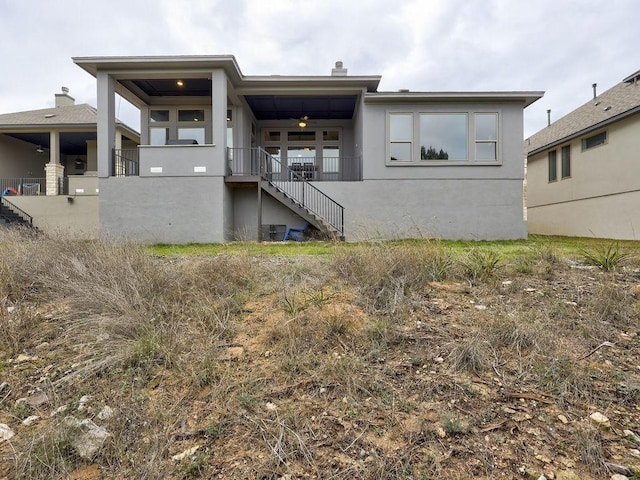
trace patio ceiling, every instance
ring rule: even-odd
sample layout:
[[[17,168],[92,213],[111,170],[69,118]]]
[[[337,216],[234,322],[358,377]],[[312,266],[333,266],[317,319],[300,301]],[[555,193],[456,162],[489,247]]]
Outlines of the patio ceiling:
[[[150,79],[128,80],[120,80],[120,83],[132,92],[142,92],[150,97],[211,96],[211,80],[206,78],[191,78],[177,79]],[[181,86],[178,82],[182,82]]]
[[[355,110],[357,95],[326,96],[328,95],[309,96],[263,95],[247,95],[244,97],[258,120],[283,120],[307,116],[313,120],[324,119],[352,119]]]
[[[68,155],[87,155],[87,140],[96,140],[97,136],[96,132],[60,132],[60,153]],[[34,149],[38,146],[48,149],[50,148],[50,133],[48,132],[26,133],[7,133],[6,135],[28,142],[34,145]]]

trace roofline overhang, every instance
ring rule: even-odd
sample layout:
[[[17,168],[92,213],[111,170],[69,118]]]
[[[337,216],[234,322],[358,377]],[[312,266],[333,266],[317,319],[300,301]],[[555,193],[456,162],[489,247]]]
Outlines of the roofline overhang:
[[[593,131],[595,131],[640,112],[640,104],[638,106],[590,126],[582,129],[574,133],[537,148],[527,153],[527,158],[534,156],[544,151],[562,144],[584,135]]]
[[[364,97],[365,102],[370,103],[399,102],[450,102],[454,101],[477,102],[518,102],[523,103],[523,109],[543,97],[545,91],[489,91],[487,92],[384,92],[366,93]]]
[[[70,132],[74,133],[78,132],[97,131],[97,127],[95,123],[86,123],[70,124],[53,124],[49,125],[41,124],[26,124],[16,125],[8,124],[0,125],[0,134],[21,133],[42,133],[46,132],[57,131],[61,133]],[[140,133],[130,127],[122,122],[119,121],[115,123],[117,128],[139,140]]]
[[[345,91],[376,91],[382,76],[285,76],[281,75],[253,76],[246,76],[241,72],[234,55],[197,56],[185,55],[183,56],[116,56],[72,57],[73,62],[96,78],[99,71],[107,71],[116,79],[141,79],[140,75],[150,74],[150,78],[162,78],[162,75],[175,75],[188,74],[192,76],[215,69],[224,69],[233,87],[240,90],[245,94],[256,94],[255,91],[264,92],[290,91],[295,88],[299,88],[302,95],[315,89],[320,93],[327,88]]]

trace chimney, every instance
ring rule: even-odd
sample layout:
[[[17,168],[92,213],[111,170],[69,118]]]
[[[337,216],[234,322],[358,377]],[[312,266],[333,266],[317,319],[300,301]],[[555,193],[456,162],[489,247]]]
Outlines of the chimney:
[[[343,67],[343,62],[341,61],[336,61],[335,63],[335,67],[332,69],[331,76],[347,76],[347,69]]]
[[[70,106],[75,105],[75,99],[69,95],[69,89],[64,86],[61,88],[62,92],[61,94],[55,94],[55,107]]]
[[[592,85],[593,91],[593,98],[595,99],[597,96],[597,90],[596,92],[597,87],[597,83],[593,83]]]

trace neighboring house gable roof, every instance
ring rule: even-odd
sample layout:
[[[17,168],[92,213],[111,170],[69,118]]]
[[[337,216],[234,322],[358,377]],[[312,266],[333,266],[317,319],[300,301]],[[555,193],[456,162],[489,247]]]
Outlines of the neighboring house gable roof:
[[[31,127],[81,125],[96,125],[97,121],[97,110],[93,107],[87,104],[81,104],[79,105],[62,106],[50,108],[28,111],[3,114],[0,114],[0,128],[23,127]]]
[[[525,143],[528,156],[534,155],[544,150],[555,146],[629,116],[640,111],[640,70],[626,78],[621,82],[538,132],[531,136]]]

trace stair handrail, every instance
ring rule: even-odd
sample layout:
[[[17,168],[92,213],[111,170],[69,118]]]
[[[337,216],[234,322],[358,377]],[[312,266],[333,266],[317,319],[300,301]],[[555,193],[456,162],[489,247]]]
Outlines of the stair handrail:
[[[7,200],[6,196],[0,196],[0,203],[20,216],[23,220],[27,222],[31,225],[33,225],[33,217],[17,206],[13,203]]]
[[[343,237],[344,233],[344,207],[312,184],[299,172],[291,169],[288,165],[284,164],[261,147],[257,147],[256,150],[260,157],[259,169],[261,178],[277,189],[286,194],[303,207],[329,224]],[[279,171],[274,172],[270,165],[279,165]],[[274,180],[274,175],[281,177]],[[275,185],[274,181],[280,183]]]

